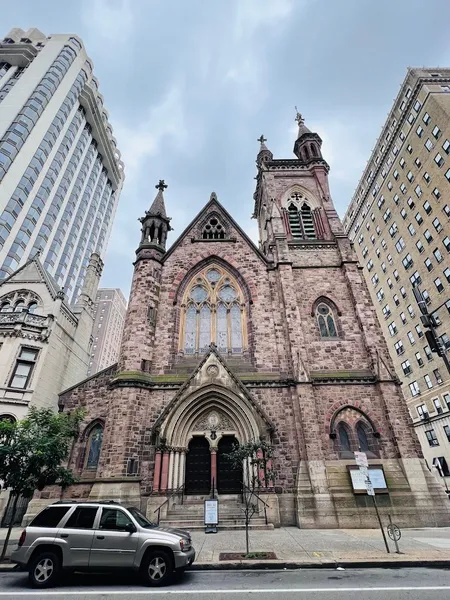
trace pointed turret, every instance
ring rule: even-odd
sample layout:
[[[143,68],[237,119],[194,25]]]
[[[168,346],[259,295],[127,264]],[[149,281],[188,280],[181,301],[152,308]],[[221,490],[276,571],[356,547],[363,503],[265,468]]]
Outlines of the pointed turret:
[[[273,159],[273,155],[271,151],[267,147],[265,143],[267,140],[262,134],[258,140],[256,140],[260,142],[260,148],[258,153],[256,162],[258,167],[261,167],[264,163]]]
[[[297,156],[299,160],[306,164],[319,161],[324,163],[328,166],[321,153],[322,140],[318,134],[313,132],[305,125],[305,121],[302,115],[297,111],[295,120],[298,124],[298,132],[297,139],[294,145],[294,154]]]
[[[144,249],[153,249],[160,253],[164,253],[166,249],[167,234],[172,229],[170,225],[170,219],[166,213],[163,191],[168,187],[164,180],[160,180],[158,184],[155,186],[158,191],[156,196],[149,210],[145,212],[145,216],[139,219],[142,224],[142,231],[141,241],[137,253]]]

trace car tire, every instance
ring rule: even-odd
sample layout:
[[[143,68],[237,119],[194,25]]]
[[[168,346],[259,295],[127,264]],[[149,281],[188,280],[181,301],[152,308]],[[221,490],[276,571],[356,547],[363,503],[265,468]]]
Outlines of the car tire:
[[[165,585],[171,581],[173,577],[174,568],[173,563],[173,559],[170,553],[160,549],[149,551],[148,553],[144,558],[141,570],[145,584],[156,587]]]
[[[54,552],[48,551],[44,551],[35,555],[29,563],[28,572],[29,581],[32,587],[41,589],[55,586],[58,581],[61,571],[61,561],[58,555]]]

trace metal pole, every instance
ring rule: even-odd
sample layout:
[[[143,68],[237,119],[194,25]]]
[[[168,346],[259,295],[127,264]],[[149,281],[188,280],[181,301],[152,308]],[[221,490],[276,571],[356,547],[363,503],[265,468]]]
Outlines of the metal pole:
[[[375,495],[372,496],[375,509],[379,523],[380,527],[383,537],[386,548],[387,553],[390,553],[390,551],[387,540],[382,523],[378,509],[377,503],[376,502]]]
[[[400,551],[397,539],[395,535],[395,533],[392,527],[391,527],[393,534],[394,541],[396,549],[396,553],[400,555]],[[388,514],[389,521],[391,526],[393,525],[392,521],[391,516],[392,515]]]

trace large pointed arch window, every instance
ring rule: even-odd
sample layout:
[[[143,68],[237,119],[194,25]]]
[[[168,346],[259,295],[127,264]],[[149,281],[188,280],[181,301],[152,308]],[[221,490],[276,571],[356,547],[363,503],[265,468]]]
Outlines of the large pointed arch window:
[[[183,299],[182,310],[180,344],[180,350],[187,354],[201,354],[207,351],[211,343],[215,344],[220,352],[227,353],[242,353],[246,344],[246,313],[242,291],[237,281],[231,274],[221,267],[216,265],[210,265],[195,276],[188,286]]]
[[[313,214],[309,205],[305,201],[300,205],[299,201],[301,197],[297,194],[294,194],[291,199],[288,205],[288,213],[291,232],[293,239],[316,239],[317,237],[314,221]]]

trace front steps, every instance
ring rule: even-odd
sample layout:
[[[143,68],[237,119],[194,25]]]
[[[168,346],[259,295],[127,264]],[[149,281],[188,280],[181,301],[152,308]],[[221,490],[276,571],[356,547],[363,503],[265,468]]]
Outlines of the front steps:
[[[164,518],[161,518],[160,525],[164,527],[177,527],[192,530],[204,530],[205,526],[204,521],[204,500],[209,498],[209,496],[185,496],[182,505],[180,500],[171,506]],[[218,530],[241,530],[245,529],[245,522],[244,505],[241,501],[240,496],[230,495],[223,496],[219,495],[219,519]],[[275,527],[270,523],[266,525],[263,508],[259,513],[255,513],[251,519],[248,529],[255,530],[270,530]]]

